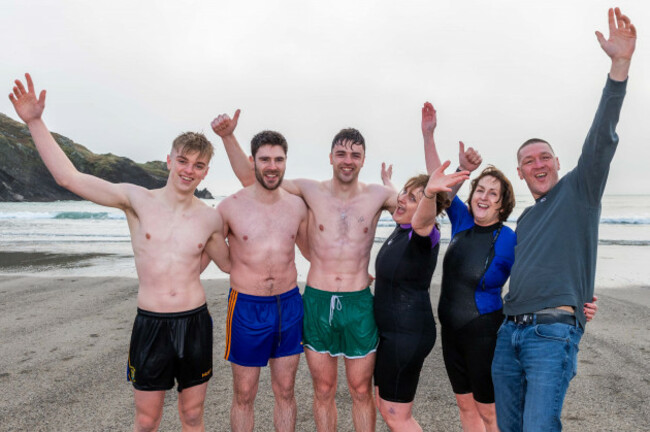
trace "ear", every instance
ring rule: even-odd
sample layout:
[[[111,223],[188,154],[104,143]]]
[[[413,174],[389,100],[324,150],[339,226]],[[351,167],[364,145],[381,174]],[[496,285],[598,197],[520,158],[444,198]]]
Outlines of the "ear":
[[[329,156],[330,164],[333,165],[333,156],[331,152],[330,152]]]
[[[171,156],[169,155],[168,154],[166,159],[167,165],[167,169],[170,170],[171,168]]]
[[[517,168],[517,172],[520,179],[523,179],[523,176],[520,168],[518,166]]]
[[[201,178],[201,180],[204,180],[207,175],[209,171],[209,167],[207,167],[204,172]]]
[[[557,157],[555,159],[556,161],[557,169],[559,172],[560,168],[560,165],[559,158]]]
[[[254,163],[254,159],[252,155],[250,157],[249,155],[249,160],[253,165]]]

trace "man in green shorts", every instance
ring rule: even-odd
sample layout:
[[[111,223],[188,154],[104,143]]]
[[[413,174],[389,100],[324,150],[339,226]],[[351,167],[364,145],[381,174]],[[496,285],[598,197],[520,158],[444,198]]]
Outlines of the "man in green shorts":
[[[352,416],[356,431],[375,431],[376,409],[374,404],[372,378],[378,337],[373,315],[372,296],[368,287],[368,266],[377,223],[383,210],[395,211],[397,194],[394,188],[377,184],[364,184],[357,180],[365,159],[365,139],[356,129],[344,129],[334,137],[329,158],[333,169],[333,178],[323,181],[300,179],[283,181],[282,188],[303,198],[309,209],[308,235],[310,268],[303,300],[305,309],[303,337],[306,358],[313,378],[314,392],[313,409],[317,431],[336,431],[337,413],[335,399],[337,384],[338,356],[344,356],[348,386],[353,401]],[[213,130],[221,137],[235,174],[245,186],[255,182],[252,166],[233,134],[241,111],[237,110],[233,118],[223,114],[213,124]]]

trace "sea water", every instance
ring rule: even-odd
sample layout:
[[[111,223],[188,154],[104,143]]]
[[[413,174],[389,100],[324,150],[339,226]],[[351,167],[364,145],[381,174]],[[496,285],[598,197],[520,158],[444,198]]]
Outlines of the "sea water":
[[[0,202],[0,274],[25,274],[45,276],[119,276],[136,277],[129,232],[124,213],[117,209],[103,207],[87,201],[59,201],[43,203],[27,202],[16,203]],[[637,285],[649,285],[650,278],[650,195],[606,195],[603,200],[600,228],[599,255],[597,283],[606,286]],[[369,271],[374,275],[374,258],[380,246],[396,225],[386,211],[379,220],[370,262]],[[532,196],[517,196],[517,205],[507,224],[514,229],[516,220],[523,209],[533,203]],[[441,245],[443,254],[450,235],[450,226],[447,219],[443,217],[439,219],[442,235]],[[306,280],[309,263],[297,252],[298,279]],[[207,279],[228,277],[212,263],[201,276]],[[207,205],[216,206],[224,197],[213,200],[204,200]],[[438,265],[436,275],[441,271]]]

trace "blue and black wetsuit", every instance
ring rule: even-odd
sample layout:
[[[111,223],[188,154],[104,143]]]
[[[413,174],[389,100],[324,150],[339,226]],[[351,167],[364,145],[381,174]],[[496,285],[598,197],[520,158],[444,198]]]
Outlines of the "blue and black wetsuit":
[[[514,261],[514,248],[516,244],[516,235],[510,228],[500,223],[484,227],[476,225],[467,206],[456,196],[447,210],[452,226],[452,238],[444,258],[441,294],[438,308],[445,364],[455,394],[473,393],[474,399],[482,403],[494,403],[494,395],[491,376],[491,366],[496,340],[496,333],[503,320],[501,291],[510,274],[510,270]]]
[[[436,337],[436,328],[430,298],[430,286],[438,255],[440,233],[435,226],[429,236],[420,236],[408,225],[399,225],[385,242],[377,255],[374,306],[375,319],[379,333],[379,339],[374,375],[375,384],[382,399],[393,402],[406,403],[413,401],[424,360],[433,348]]]

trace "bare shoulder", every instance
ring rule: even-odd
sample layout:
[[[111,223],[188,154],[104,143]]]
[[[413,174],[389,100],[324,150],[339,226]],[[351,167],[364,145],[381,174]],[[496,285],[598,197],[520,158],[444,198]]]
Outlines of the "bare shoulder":
[[[307,211],[307,206],[304,200],[299,196],[292,194],[288,192],[284,191],[283,194],[283,198],[287,203],[290,206],[296,211],[305,212]]]
[[[363,186],[366,192],[379,197],[386,199],[390,197],[397,192],[392,188],[378,183],[371,183],[369,184],[364,184]]]

